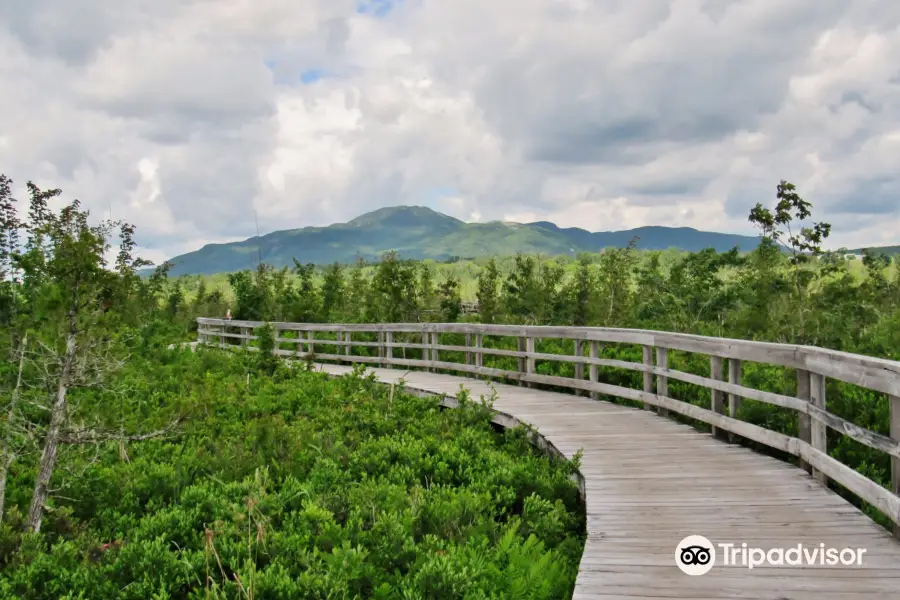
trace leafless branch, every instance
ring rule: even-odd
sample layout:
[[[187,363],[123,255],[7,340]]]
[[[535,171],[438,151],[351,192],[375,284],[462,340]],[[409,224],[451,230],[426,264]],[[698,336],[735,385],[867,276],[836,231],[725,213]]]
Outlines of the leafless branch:
[[[69,445],[96,444],[102,443],[108,441],[142,441],[157,438],[165,437],[172,433],[182,421],[180,416],[164,428],[147,433],[128,435],[124,435],[119,432],[102,431],[95,428],[87,428],[71,429],[61,433],[60,442]]]

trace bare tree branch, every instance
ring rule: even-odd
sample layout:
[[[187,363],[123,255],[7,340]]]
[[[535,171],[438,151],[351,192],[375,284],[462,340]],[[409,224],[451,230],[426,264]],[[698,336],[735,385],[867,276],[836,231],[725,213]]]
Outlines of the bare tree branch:
[[[179,417],[164,428],[147,433],[128,435],[123,435],[119,432],[104,431],[93,428],[86,428],[72,429],[61,432],[60,437],[60,442],[69,445],[97,444],[109,441],[142,441],[157,438],[166,437],[174,431],[182,419]]]

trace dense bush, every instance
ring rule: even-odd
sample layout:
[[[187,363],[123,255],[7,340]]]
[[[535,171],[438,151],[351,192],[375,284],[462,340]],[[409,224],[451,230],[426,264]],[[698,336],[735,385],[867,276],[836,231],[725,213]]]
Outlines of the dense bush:
[[[115,378],[132,391],[129,421],[165,421],[174,409],[191,417],[173,436],[120,447],[113,441],[101,447],[99,457],[67,456],[68,469],[84,475],[67,478],[38,535],[20,533],[21,513],[13,508],[0,531],[0,598],[536,598],[556,599],[570,596],[582,548],[583,515],[576,487],[568,477],[574,467],[537,454],[521,431],[495,432],[486,405],[462,395],[463,407],[444,414],[435,399],[423,399],[381,386],[359,375],[329,380],[325,375],[277,365],[271,376],[255,355],[204,351],[160,352],[155,359],[135,357]],[[12,472],[12,499],[23,499],[30,476],[27,468]],[[101,404],[103,392],[90,391],[82,402]]]

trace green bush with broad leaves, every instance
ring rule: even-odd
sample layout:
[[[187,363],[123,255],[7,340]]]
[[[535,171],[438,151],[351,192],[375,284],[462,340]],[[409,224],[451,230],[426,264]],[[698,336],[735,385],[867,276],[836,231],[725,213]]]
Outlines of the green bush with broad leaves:
[[[442,409],[437,399],[417,397],[379,384],[358,372],[335,380],[309,370],[261,360],[258,353],[200,349],[196,352],[159,350],[134,359],[116,376],[132,392],[129,420],[163,424],[176,412],[190,416],[167,436],[121,447],[114,440],[98,448],[99,456],[65,456],[68,473],[57,478],[64,490],[54,494],[40,534],[24,533],[18,500],[25,500],[32,476],[26,469],[11,472],[11,507],[0,530],[1,599],[118,598],[126,599],[287,598],[495,598],[556,599],[570,597],[583,545],[584,516],[576,485],[569,479],[577,464],[549,458],[532,447],[524,430],[496,431],[491,424],[490,400],[470,398],[461,390],[459,409]],[[103,404],[103,390],[85,390],[82,404]]]

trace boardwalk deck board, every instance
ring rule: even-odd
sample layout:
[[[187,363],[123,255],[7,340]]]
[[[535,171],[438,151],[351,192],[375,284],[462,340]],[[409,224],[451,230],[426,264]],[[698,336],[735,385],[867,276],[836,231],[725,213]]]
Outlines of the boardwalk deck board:
[[[573,598],[577,600],[627,600],[677,598],[697,600],[736,598],[760,600],[900,600],[900,543],[860,511],[795,466],[726,442],[648,411],[572,395],[428,372],[371,368],[378,381],[390,384],[403,379],[407,388],[454,397],[463,386],[476,398],[498,392],[493,408],[532,425],[568,458],[583,449],[581,473],[585,480],[587,538]],[[699,577],[686,576],[675,566],[674,551],[679,542],[689,535],[703,535],[715,543],[744,544],[765,549],[798,545],[867,549],[861,566],[746,567],[722,565],[720,556],[711,572]],[[350,373],[351,367],[321,364],[317,368],[334,375]]]

